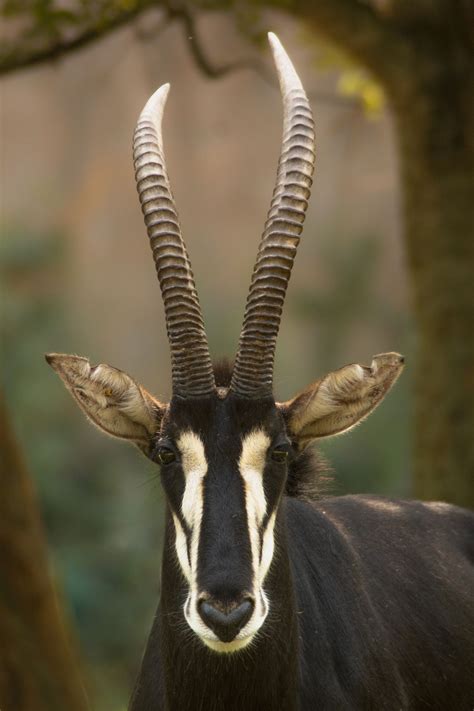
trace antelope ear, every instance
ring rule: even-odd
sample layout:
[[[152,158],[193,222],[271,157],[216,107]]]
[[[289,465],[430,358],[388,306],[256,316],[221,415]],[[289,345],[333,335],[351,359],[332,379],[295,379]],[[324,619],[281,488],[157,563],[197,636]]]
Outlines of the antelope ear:
[[[367,417],[382,400],[399,376],[403,368],[404,358],[396,353],[387,353],[374,356],[370,367],[354,364],[348,365],[328,375],[312,384],[304,391],[291,400],[280,405],[287,424],[289,434],[301,448],[305,447],[311,440],[340,434],[350,429]]]
[[[133,442],[144,452],[148,454],[152,438],[159,428],[166,406],[157,401],[127,374],[111,366],[103,364],[91,367],[88,358],[63,354],[47,354],[45,359],[58,374],[89,420],[102,431],[110,435]]]

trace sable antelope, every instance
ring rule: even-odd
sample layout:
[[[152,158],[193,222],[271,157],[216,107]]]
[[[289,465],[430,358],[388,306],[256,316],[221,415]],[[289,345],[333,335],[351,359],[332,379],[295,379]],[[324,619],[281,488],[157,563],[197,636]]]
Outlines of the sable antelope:
[[[135,175],[164,303],[172,363],[172,399],[168,405],[158,401],[126,374],[105,364],[91,367],[87,358],[55,354],[46,356],[89,419],[106,433],[132,442],[159,465],[167,504],[161,599],[131,702],[131,711],[297,711],[433,709],[467,711],[474,705],[474,626],[473,593],[474,518],[469,512],[446,504],[388,500],[367,495],[317,499],[318,461],[307,446],[313,441],[349,430],[368,415],[380,402],[402,371],[403,358],[394,352],[375,356],[370,366],[351,364],[321,378],[287,403],[275,402],[272,390],[274,352],[283,303],[309,199],[314,160],[314,131],[310,107],[299,78],[276,36],[269,35],[284,103],[283,140],[275,188],[252,279],[234,366],[213,366],[193,278],[169,184],[163,151],[161,123],[169,86],[162,86],[148,101],[137,123],[134,140]]]

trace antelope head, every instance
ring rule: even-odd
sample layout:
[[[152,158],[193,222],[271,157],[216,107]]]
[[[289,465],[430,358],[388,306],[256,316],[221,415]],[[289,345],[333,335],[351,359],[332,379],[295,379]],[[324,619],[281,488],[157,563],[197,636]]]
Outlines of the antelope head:
[[[273,603],[264,586],[275,556],[282,499],[308,443],[347,431],[363,419],[377,406],[401,372],[403,359],[395,352],[375,356],[370,366],[352,364],[324,376],[288,402],[276,403],[272,387],[274,356],[282,309],[310,195],[315,158],[314,126],[309,102],[294,67],[275,34],[268,35],[280,83],[284,116],[283,136],[276,183],[251,282],[235,364],[226,378],[216,372],[211,361],[201,310],[168,179],[163,148],[161,123],[170,85],[163,85],[149,100],[139,118],[134,137],[134,161],[138,191],[163,299],[172,366],[172,397],[169,403],[160,402],[127,374],[108,365],[91,366],[87,358],[53,353],[45,356],[91,422],[107,434],[133,442],[160,467],[172,534],[172,549],[185,592],[182,611],[188,625],[205,645],[218,652],[232,652],[247,646],[262,627]]]

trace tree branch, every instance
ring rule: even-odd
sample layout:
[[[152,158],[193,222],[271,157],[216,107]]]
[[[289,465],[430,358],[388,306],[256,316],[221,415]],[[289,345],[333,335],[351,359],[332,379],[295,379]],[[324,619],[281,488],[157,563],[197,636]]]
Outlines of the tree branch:
[[[19,70],[25,69],[45,63],[56,61],[67,55],[84,48],[134,19],[147,9],[156,3],[149,0],[143,0],[129,10],[122,10],[106,22],[98,19],[96,24],[90,25],[72,39],[59,39],[44,47],[31,47],[24,50],[19,49],[19,40],[15,41],[11,47],[0,50],[0,76],[9,74]]]
[[[181,24],[190,51],[197,66],[204,75],[213,79],[220,78],[234,72],[249,69],[255,71],[269,84],[273,87],[277,86],[275,79],[262,62],[256,59],[248,58],[217,66],[210,62],[199,38],[196,27],[196,20],[189,3],[170,0],[136,0],[132,8],[116,11],[112,17],[104,19],[104,12],[74,37],[65,39],[61,37],[50,42],[43,47],[31,46],[21,49],[21,38],[5,49],[0,50],[0,75],[6,75],[12,72],[50,62],[54,62],[89,45],[135,19],[149,8],[162,8],[165,13],[164,21],[160,25],[160,29],[169,22],[176,20]],[[371,38],[374,43],[380,44],[383,23],[371,8],[355,0],[316,0],[307,4],[305,0],[295,0],[288,8],[295,13],[303,15],[319,29],[333,35],[339,42],[347,34],[351,37],[353,46],[362,42],[366,50],[370,43],[366,40],[366,46],[361,38]],[[344,108],[357,108],[358,102],[327,92],[309,92],[309,99]],[[262,7],[272,7],[272,0],[262,0]],[[139,32],[139,36],[150,36],[149,32]]]
[[[170,15],[180,21],[183,29],[185,41],[187,41],[190,52],[197,66],[203,75],[212,79],[220,78],[235,72],[249,69],[257,73],[264,81],[275,89],[280,89],[273,73],[270,73],[262,62],[256,59],[250,58],[239,60],[219,66],[214,66],[209,60],[199,38],[196,25],[196,18],[186,4],[172,10]],[[307,92],[309,100],[313,100],[322,103],[330,104],[335,106],[352,109],[361,106],[359,102],[341,97],[330,92]]]
[[[42,47],[29,44],[36,28],[15,40],[0,51],[0,75],[55,60],[89,45],[135,18],[150,7],[163,7],[171,18],[179,18],[188,33],[195,31],[193,19],[188,5],[181,3],[175,5],[164,0],[136,0],[130,8],[111,3],[112,17],[107,17],[107,3],[97,5],[103,11],[72,38],[46,39],[46,46]],[[285,4],[285,9],[296,16],[309,21],[313,26],[347,47],[357,57],[364,61],[370,58],[371,69],[391,48],[386,44],[390,38],[390,25],[376,13],[372,7],[357,0],[295,0]],[[206,75],[214,77],[223,76],[234,70],[232,65],[212,69],[198,44],[192,48],[196,63]],[[278,7],[278,0],[259,0],[263,10]],[[214,9],[231,9],[236,0],[229,2],[212,3]],[[242,60],[241,68],[257,68],[254,60]],[[21,49],[22,41],[27,43],[25,49]]]

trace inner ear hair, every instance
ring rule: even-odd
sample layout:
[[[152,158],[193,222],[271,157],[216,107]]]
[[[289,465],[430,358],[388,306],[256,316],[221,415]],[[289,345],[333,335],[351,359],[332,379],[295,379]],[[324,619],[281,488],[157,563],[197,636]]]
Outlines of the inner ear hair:
[[[60,377],[88,419],[102,431],[112,436],[131,441],[144,451],[148,452],[151,440],[158,429],[166,407],[157,400],[125,372],[106,364],[92,366],[87,358],[64,354],[49,354],[45,356],[47,361]]]
[[[290,436],[300,448],[305,447],[311,440],[341,434],[347,431],[359,423],[373,411],[396,381],[403,369],[404,359],[400,354],[391,352],[374,356],[370,366],[351,364],[330,373],[312,384],[295,398],[279,405],[285,418]]]

